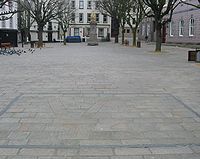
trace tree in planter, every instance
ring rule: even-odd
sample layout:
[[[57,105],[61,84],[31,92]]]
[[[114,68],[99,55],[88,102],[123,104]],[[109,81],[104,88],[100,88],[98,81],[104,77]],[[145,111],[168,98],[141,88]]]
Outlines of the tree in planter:
[[[136,42],[137,32],[140,22],[141,23],[145,16],[145,13],[147,13],[147,8],[144,4],[143,2],[139,3],[139,0],[130,0],[130,4],[129,5],[130,7],[127,13],[127,23],[131,29],[132,33],[132,40],[133,38],[132,43],[133,41],[132,45],[135,46],[136,46]]]
[[[15,0],[0,0],[0,9],[4,8],[4,7],[8,6],[9,9],[4,11],[0,12],[0,21],[2,21],[10,19],[12,16],[13,18],[13,15],[17,13],[18,12],[19,12],[17,9],[13,8],[13,3],[15,3]]]
[[[171,21],[172,15],[174,10],[180,3],[180,1],[178,0],[139,0],[141,5],[144,3],[145,5],[151,9],[151,10],[152,11],[147,14],[145,14],[149,17],[153,17],[155,21],[156,37],[156,46],[155,51],[157,52],[161,52],[162,39],[161,36],[162,36],[161,33],[162,26],[164,26],[167,22]]]
[[[66,1],[65,8],[65,13],[61,14],[59,14],[57,19],[59,26],[62,30],[64,38],[63,42],[64,44],[65,46],[66,44],[66,40],[65,36],[66,38],[66,33],[69,27],[69,24],[72,19],[75,19],[75,8],[71,7],[70,5],[70,1],[68,1],[67,3]]]
[[[65,1],[65,0],[27,0],[19,0],[19,4],[22,8],[30,13],[31,19],[32,17],[37,24],[38,26],[38,47],[43,47],[43,29],[46,24],[52,20],[55,19],[60,15],[64,13],[65,13],[65,6],[64,8],[66,2]]]
[[[200,0],[195,0],[199,2],[194,3],[182,0],[181,1],[181,3],[195,7],[200,9]]]

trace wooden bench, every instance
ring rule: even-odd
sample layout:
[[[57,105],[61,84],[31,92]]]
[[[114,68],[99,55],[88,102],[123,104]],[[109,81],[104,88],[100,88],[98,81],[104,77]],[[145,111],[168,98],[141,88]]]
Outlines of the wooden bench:
[[[8,47],[10,50],[11,46],[11,43],[9,42],[5,42],[7,43],[1,43],[0,46],[1,50],[3,48],[6,50]]]

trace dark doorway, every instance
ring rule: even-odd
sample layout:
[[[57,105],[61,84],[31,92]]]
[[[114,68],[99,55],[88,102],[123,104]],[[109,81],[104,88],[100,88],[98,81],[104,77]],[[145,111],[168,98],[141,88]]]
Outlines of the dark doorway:
[[[10,42],[13,47],[17,47],[17,30],[8,30],[4,29],[6,30],[0,30],[0,43],[5,43]]]
[[[52,42],[52,32],[48,32],[48,42]]]

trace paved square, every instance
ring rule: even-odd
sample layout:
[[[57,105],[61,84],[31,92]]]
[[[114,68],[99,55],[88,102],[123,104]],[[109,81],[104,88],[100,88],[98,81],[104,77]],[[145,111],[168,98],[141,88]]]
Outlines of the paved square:
[[[41,50],[36,50],[35,54],[27,54],[20,56],[1,56],[0,59],[0,139],[0,159],[74,159],[171,159],[200,159],[200,88],[199,84],[200,80],[200,67],[194,63],[187,63],[187,49],[172,47],[164,47],[164,53],[159,55],[150,51],[153,50],[152,45],[144,45],[142,49],[121,46],[110,43],[100,43],[99,47],[88,47],[83,44],[70,44],[65,47],[58,44],[49,44],[49,47]]]

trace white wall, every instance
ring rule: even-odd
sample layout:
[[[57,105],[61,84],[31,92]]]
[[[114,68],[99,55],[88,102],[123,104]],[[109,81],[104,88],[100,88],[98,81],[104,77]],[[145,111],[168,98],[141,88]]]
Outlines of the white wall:
[[[17,14],[15,14],[12,18],[4,21],[0,21],[0,28],[5,29],[13,29],[17,30],[18,28]],[[5,5],[4,7],[0,9],[0,13],[1,12],[9,11],[9,9],[8,5]],[[17,4],[13,2],[12,10],[16,10],[17,8]]]

